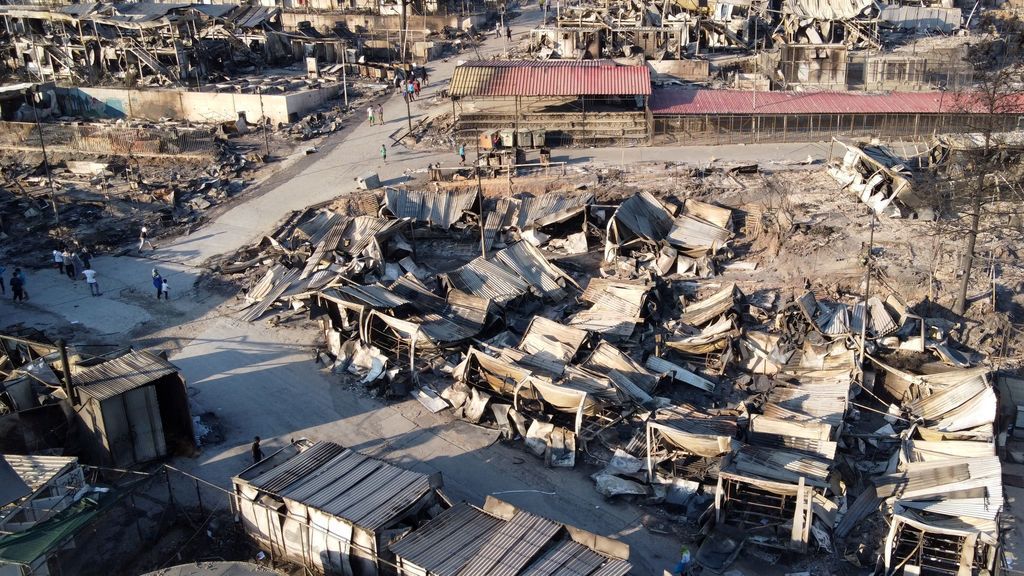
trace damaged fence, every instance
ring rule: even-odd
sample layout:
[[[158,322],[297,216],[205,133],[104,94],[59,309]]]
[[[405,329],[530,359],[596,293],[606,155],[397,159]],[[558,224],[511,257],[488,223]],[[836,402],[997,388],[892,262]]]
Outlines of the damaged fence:
[[[67,125],[63,124],[40,124],[16,122],[0,122],[0,149],[40,151],[44,144],[47,151],[100,155],[160,157],[164,156],[206,158],[217,152],[213,134],[209,131],[154,128],[134,128],[96,124]],[[42,129],[42,141],[39,137]]]

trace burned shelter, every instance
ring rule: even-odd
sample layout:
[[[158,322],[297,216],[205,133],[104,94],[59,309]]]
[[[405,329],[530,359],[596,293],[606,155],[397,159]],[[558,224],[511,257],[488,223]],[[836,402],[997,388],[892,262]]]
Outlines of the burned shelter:
[[[428,475],[403,469],[327,441],[313,443],[301,441],[289,445],[243,471],[233,479],[233,498],[245,532],[273,557],[286,559],[321,573],[365,576],[388,573],[391,557],[386,548],[391,540],[414,529],[452,505],[443,494],[440,474]]]

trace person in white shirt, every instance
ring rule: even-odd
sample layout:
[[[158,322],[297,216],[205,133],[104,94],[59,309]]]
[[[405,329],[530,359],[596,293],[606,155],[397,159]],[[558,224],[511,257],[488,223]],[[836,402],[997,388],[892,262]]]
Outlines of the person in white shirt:
[[[83,275],[84,275],[86,279],[90,289],[91,295],[95,296],[99,296],[101,295],[96,277],[96,272],[90,267],[83,271]]]
[[[367,110],[369,123],[372,127],[375,123],[375,107],[372,105],[370,105]]]
[[[65,272],[64,267],[64,263],[63,252],[59,249],[53,249],[53,260],[59,272],[62,276]]]

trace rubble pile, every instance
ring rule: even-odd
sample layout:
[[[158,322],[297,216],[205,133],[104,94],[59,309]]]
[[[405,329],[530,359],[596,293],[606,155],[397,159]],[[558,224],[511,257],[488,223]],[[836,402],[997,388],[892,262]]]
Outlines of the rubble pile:
[[[250,279],[240,298],[239,318],[254,322],[270,314],[275,322],[301,314],[318,321],[328,365],[374,393],[397,398],[413,396],[426,408],[494,429],[553,467],[602,464],[592,477],[602,496],[640,500],[703,535],[696,559],[707,568],[723,570],[741,553],[774,563],[784,554],[836,553],[855,566],[932,570],[991,570],[999,562],[1001,477],[995,450],[995,396],[982,355],[959,346],[949,321],[926,314],[886,287],[864,298],[839,291],[805,291],[792,298],[776,292],[748,294],[722,276],[741,232],[732,209],[691,198],[662,198],[641,190],[612,203],[588,190],[482,200],[476,191],[387,189],[380,195],[362,195],[349,212],[324,209],[296,213],[260,243],[221,266],[221,272]],[[744,214],[744,231],[779,213]]]

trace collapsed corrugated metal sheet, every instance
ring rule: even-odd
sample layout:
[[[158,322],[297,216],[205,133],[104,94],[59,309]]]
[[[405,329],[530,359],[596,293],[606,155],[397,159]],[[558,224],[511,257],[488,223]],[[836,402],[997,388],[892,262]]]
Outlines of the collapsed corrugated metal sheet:
[[[440,276],[451,287],[494,302],[499,305],[503,305],[514,299],[524,295],[529,291],[530,286],[527,282],[505,266],[491,261],[482,257],[478,257],[467,264]]]
[[[607,342],[601,341],[583,365],[586,368],[599,374],[607,374],[611,371],[615,371],[625,376],[634,385],[647,393],[652,392],[658,381],[658,376],[651,372],[618,349]]]
[[[569,319],[569,324],[575,327],[611,336],[628,337],[634,330],[637,324],[642,321],[641,314],[643,304],[650,287],[647,282],[601,278],[592,278],[581,296],[581,300],[594,304],[590,309],[580,311]]]
[[[544,317],[536,316],[530,323],[519,345],[518,349],[530,355],[530,363],[542,362],[554,363],[556,370],[555,374],[561,374],[562,370],[576,354],[588,336],[586,331],[564,325]]]
[[[498,201],[495,209],[487,214],[484,233],[486,247],[489,251],[500,230],[513,227],[520,231],[542,227],[566,221],[586,210],[587,205],[592,204],[595,196],[591,193],[571,193],[563,194],[552,193],[534,197],[528,196],[521,198],[503,198]]]
[[[65,472],[78,465],[78,457],[29,455],[0,454],[0,460],[3,460],[32,493],[46,485],[49,481]],[[0,507],[15,500],[9,498],[6,502],[0,502]]]
[[[700,326],[718,318],[734,308],[737,299],[742,297],[742,294],[734,284],[729,284],[714,294],[702,300],[687,305],[680,317],[681,322],[695,326]]]
[[[638,238],[651,242],[656,242],[665,238],[673,226],[674,211],[670,209],[652,194],[646,191],[641,191],[621,203],[615,211],[609,221],[606,242],[610,245],[620,245],[633,238]],[[606,248],[606,262],[615,259],[609,256]]]
[[[178,373],[178,368],[163,358],[146,351],[133,351],[125,355],[73,373],[72,378],[78,391],[96,400],[103,400],[152,383],[159,379],[169,375]]]
[[[456,67],[450,82],[449,94],[454,97],[553,96],[594,96],[647,95],[651,93],[650,75],[647,66],[621,66],[606,60],[509,60],[505,61],[471,61],[463,63]]]
[[[575,285],[571,277],[555,265],[551,264],[539,249],[528,242],[521,241],[496,253],[494,258],[503,264],[528,282],[539,295],[552,301],[560,301],[567,295],[563,286],[566,282]]]
[[[675,406],[661,409],[654,413],[647,423],[648,433],[658,432],[651,437],[671,447],[688,453],[706,457],[718,457],[731,451],[733,442],[739,431],[736,417],[727,415],[713,415],[698,410],[691,406]]]
[[[563,271],[549,262],[537,248],[527,242],[521,241],[496,253],[492,259],[477,258],[463,266],[440,276],[452,287],[502,305],[516,298],[524,295],[532,288],[537,294],[554,301],[563,299],[566,295],[563,283],[576,283]]]
[[[745,445],[735,452],[727,470],[775,481],[796,484],[803,478],[810,484],[822,488],[827,487],[827,480],[831,466],[829,461],[796,451]]]
[[[567,530],[565,526],[520,510],[489,497],[484,510],[468,504],[459,504],[446,511],[422,527],[389,546],[398,564],[410,572],[433,574],[439,576],[470,575],[493,576],[519,576],[549,574],[570,574],[576,576],[624,576],[632,567],[624,560],[593,550],[593,542],[603,539],[575,529]]]
[[[398,218],[408,218],[418,222],[425,222],[446,230],[463,217],[464,213],[468,212],[476,200],[477,194],[473,191],[464,191],[460,192],[444,191],[434,192],[387,188],[384,195],[384,205],[388,211]]]

